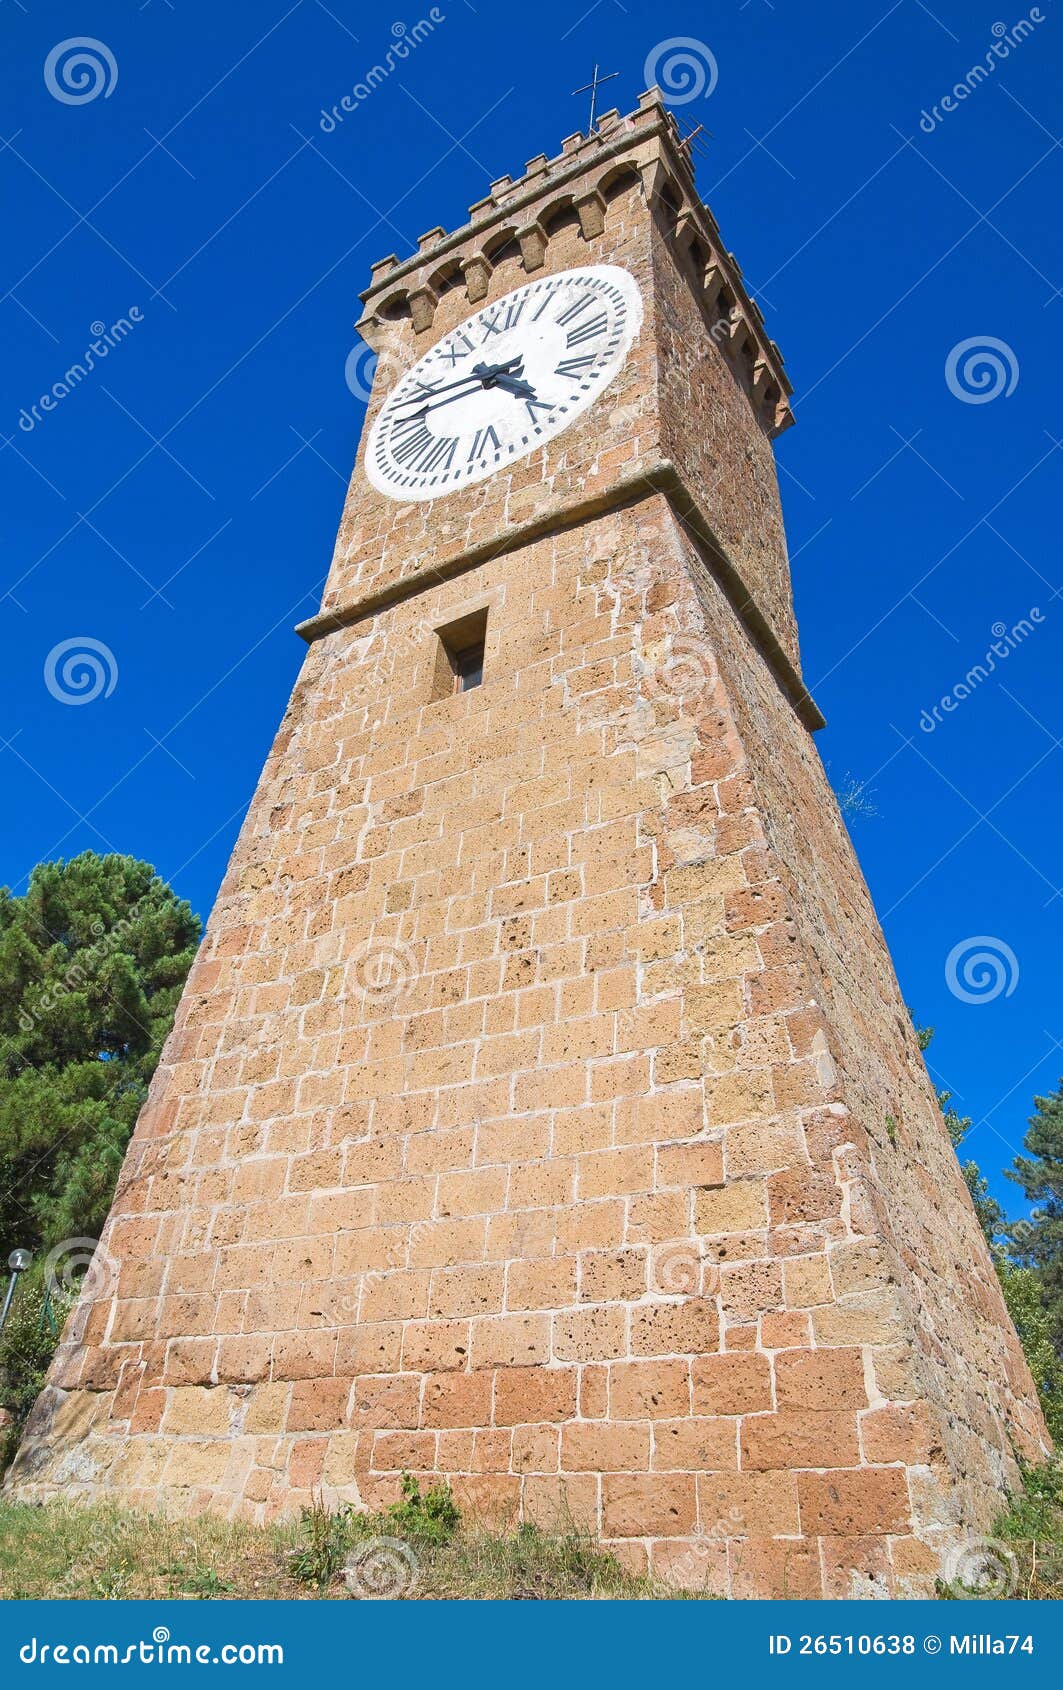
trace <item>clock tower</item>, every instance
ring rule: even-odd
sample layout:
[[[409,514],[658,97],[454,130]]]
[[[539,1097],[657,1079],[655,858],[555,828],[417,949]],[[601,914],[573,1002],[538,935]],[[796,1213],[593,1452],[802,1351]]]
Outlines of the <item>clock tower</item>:
[[[376,263],[359,327],[379,362],[321,612],[298,630],[309,647],[131,1145],[94,1269],[33,1415],[8,1486],[27,1499],[59,1494],[271,1518],[323,1494],[374,1508],[396,1497],[402,1472],[448,1478],[465,1511],[550,1524],[572,1515],[636,1568],[736,1596],[929,1595],[989,1526],[1017,1464],[1047,1443],[1035,1395],[868,896],[812,737],[822,718],[802,679],[772,441],[792,421],[782,360],[695,184],[675,124],[652,89],[627,118],[616,112],[495,184],[457,231],[429,230],[410,258]]]

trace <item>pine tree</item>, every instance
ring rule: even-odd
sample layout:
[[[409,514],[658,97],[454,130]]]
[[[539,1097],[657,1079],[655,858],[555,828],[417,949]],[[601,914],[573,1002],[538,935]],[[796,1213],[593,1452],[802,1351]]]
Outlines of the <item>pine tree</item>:
[[[977,1217],[987,1241],[992,1248],[1006,1221],[1005,1211],[989,1191],[988,1183],[974,1159],[961,1163],[961,1171],[970,1193]],[[972,1124],[971,1116],[961,1116],[951,1103],[951,1091],[938,1089],[936,1095],[952,1145],[958,1156],[961,1145]],[[920,1050],[925,1054],[934,1036],[934,1028],[920,1025],[916,1020],[910,1008]]]
[[[37,1259],[19,1290],[0,1342],[0,1405],[11,1421],[0,1437],[0,1471],[14,1451],[21,1424],[42,1385],[54,1344],[76,1289],[64,1268],[48,1274],[46,1253],[67,1240],[76,1241],[66,1260],[85,1266],[105,1221],[127,1144],[170,1027],[199,936],[199,921],[150,866],[131,857],[87,852],[72,860],[38,864],[22,897],[0,888],[0,1264],[14,1246],[29,1247]]]
[[[1008,1176],[1022,1183],[1030,1200],[1048,1199],[1049,1212],[1039,1210],[1028,1220],[1009,1224],[1005,1210],[989,1191],[988,1183],[975,1161],[961,1162],[961,1170],[971,1196],[978,1219],[988,1243],[1003,1295],[1031,1370],[1049,1430],[1057,1445],[1063,1437],[1063,1332],[1063,1301],[1057,1291],[1054,1303],[1048,1289],[1053,1266],[1057,1285],[1061,1276],[1060,1227],[1063,1166],[1063,1082],[1060,1091],[1048,1100],[1035,1099],[1038,1114],[1031,1120],[1025,1146],[1031,1158],[1019,1158]],[[971,1125],[971,1117],[961,1117],[951,1105],[951,1094],[945,1089],[936,1093],[956,1155]],[[925,1053],[934,1037],[934,1028],[919,1025],[912,1015],[920,1050]]]
[[[1023,1147],[1028,1154],[1018,1156],[1008,1174],[1021,1187],[1028,1202],[1035,1205],[1029,1217],[1008,1227],[1010,1253],[1019,1264],[1032,1270],[1037,1279],[1048,1316],[1051,1335],[1058,1351],[1063,1351],[1063,1080],[1051,1096],[1035,1098],[1035,1113],[1029,1120]]]
[[[85,853],[71,860],[38,864],[22,897],[0,888],[0,1249],[3,1259],[16,1244],[37,1252],[69,1237],[97,1237],[106,1217],[123,1154],[171,1023],[199,935],[199,920],[148,865],[128,856]]]

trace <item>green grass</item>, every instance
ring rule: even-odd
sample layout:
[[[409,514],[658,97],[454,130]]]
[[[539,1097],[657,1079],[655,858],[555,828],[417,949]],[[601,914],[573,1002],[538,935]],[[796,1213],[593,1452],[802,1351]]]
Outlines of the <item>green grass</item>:
[[[402,1500],[380,1514],[357,1513],[346,1507],[332,1512],[320,1502],[303,1511],[300,1541],[288,1558],[289,1571],[304,1584],[323,1594],[340,1581],[352,1594],[477,1599],[654,1599],[681,1594],[652,1580],[634,1577],[569,1520],[552,1534],[527,1523],[503,1534],[464,1525],[447,1485],[435,1486],[422,1495],[417,1481],[404,1474]]]
[[[134,1513],[106,1505],[79,1507],[59,1501],[38,1507],[0,1501],[0,1599],[54,1598],[93,1599],[150,1598],[229,1594],[251,1597],[277,1597],[303,1594],[288,1576],[281,1555],[281,1534],[205,1517],[192,1520],[168,1520],[159,1515]]]
[[[1024,1470],[1022,1491],[1008,1498],[1008,1506],[994,1522],[993,1530],[953,1582],[939,1585],[939,1594],[947,1600],[978,1595],[990,1599],[1063,1600],[1063,1464],[1058,1458],[1045,1465]]]
[[[382,1514],[358,1514],[317,1503],[296,1521],[263,1529],[204,1516],[177,1520],[100,1505],[78,1506],[60,1502],[39,1506],[0,1502],[0,1598],[149,1599],[169,1597],[341,1599],[377,1595],[423,1599],[663,1599],[682,1594],[652,1580],[633,1577],[589,1536],[566,1522],[554,1533],[528,1525],[496,1533],[462,1521],[445,1486],[421,1495],[415,1483],[407,1481],[404,1500]]]
[[[352,1596],[386,1596],[412,1599],[651,1600],[693,1595],[629,1573],[590,1536],[566,1520],[550,1533],[528,1524],[502,1533],[463,1520],[447,1487],[438,1485],[422,1495],[415,1480],[405,1479],[403,1500],[379,1514],[359,1514],[346,1507],[330,1510],[319,1499],[296,1520],[264,1529],[205,1516],[176,1520],[102,1505],[80,1506],[58,1501],[41,1507],[0,1501],[0,1599],[57,1598],[85,1599],[224,1598],[348,1599]],[[938,1586],[941,1598],[1063,1599],[1063,1466],[1057,1462],[1025,1472],[1023,1487],[961,1566],[953,1583]]]

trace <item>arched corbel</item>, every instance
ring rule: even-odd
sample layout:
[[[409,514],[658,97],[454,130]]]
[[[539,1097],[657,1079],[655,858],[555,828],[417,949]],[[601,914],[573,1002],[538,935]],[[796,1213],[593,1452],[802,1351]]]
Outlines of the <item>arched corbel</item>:
[[[375,313],[369,313],[360,318],[354,325],[355,330],[375,354],[379,355],[382,349],[385,337],[386,326]]]
[[[715,305],[725,281],[723,273],[719,265],[711,261],[706,270],[703,286],[703,301],[707,309],[712,309]]]
[[[639,168],[645,199],[652,207],[657,205],[670,181],[669,172],[663,160],[658,156],[654,156],[642,163]]]
[[[727,343],[729,349],[736,358],[740,355],[750,337],[749,326],[739,306],[735,306],[732,310],[730,316]]]
[[[789,404],[785,398],[780,398],[776,406],[774,424],[771,432],[773,438],[780,434],[788,428],[793,425],[795,419]]]
[[[436,292],[427,284],[410,291],[409,300],[412,324],[415,331],[419,333],[431,327],[433,321],[438,300]]]
[[[605,226],[606,199],[598,190],[594,189],[576,198],[573,203],[580,222],[581,233],[584,239],[589,240],[602,234]]]
[[[489,261],[481,254],[475,254],[463,261],[461,266],[468,292],[469,301],[474,304],[487,296],[492,267]]]
[[[687,250],[699,235],[699,226],[696,216],[689,207],[679,212],[675,224],[674,237],[677,247],[681,252]]]
[[[759,405],[766,395],[773,382],[773,377],[770,367],[765,359],[759,357],[753,362],[752,383],[752,396],[755,402]]]
[[[542,267],[547,249],[547,236],[541,224],[537,221],[532,221],[516,232],[525,271],[530,272]]]

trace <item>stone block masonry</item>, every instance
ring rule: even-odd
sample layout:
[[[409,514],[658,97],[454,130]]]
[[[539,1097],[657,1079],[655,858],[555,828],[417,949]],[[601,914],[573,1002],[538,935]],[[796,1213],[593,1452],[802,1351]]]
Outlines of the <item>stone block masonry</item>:
[[[376,266],[363,322],[386,366],[405,369],[476,304],[520,285],[530,269],[619,262],[638,279],[647,311],[642,333],[616,383],[555,443],[463,493],[413,507],[377,494],[356,465],[321,616],[237,846],[123,1171],[103,1243],[117,1278],[75,1311],[8,1483],[16,1496],[79,1496],[271,1519],[323,1494],[374,1508],[397,1497],[401,1472],[448,1477],[462,1507],[499,1520],[581,1521],[635,1568],[736,1596],[927,1594],[951,1545],[987,1528],[1017,1463],[1046,1445],[1036,1397],[912,1032],[872,906],[808,730],[820,719],[802,684],[770,438],[788,418],[781,364],[694,188],[671,122],[654,96],[493,191],[456,236],[434,230],[411,261]],[[483,686],[440,698],[437,630],[487,610]]]

